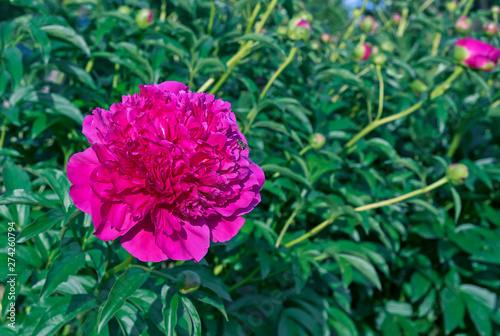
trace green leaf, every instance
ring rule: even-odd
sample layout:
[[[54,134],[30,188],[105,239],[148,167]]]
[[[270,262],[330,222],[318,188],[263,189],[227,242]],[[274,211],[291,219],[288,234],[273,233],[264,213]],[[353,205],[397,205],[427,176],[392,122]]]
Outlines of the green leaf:
[[[13,191],[5,193],[4,195],[0,196],[0,205],[19,204],[25,204],[32,205],[41,206],[54,209],[59,207],[55,203],[38,194],[26,191],[21,189],[17,189]]]
[[[463,301],[458,292],[445,287],[441,291],[439,296],[440,300],[441,309],[443,313],[444,321],[444,330],[446,335],[450,334],[453,331],[462,323],[465,313],[465,306]]]
[[[261,167],[264,172],[271,172],[278,173],[286,177],[288,177],[298,182],[300,182],[307,186],[307,187],[311,187],[309,181],[304,177],[294,172],[288,168],[273,164],[262,165]]]
[[[380,280],[376,271],[372,264],[365,260],[359,257],[342,253],[338,255],[340,259],[343,259],[347,261],[362,274],[375,285],[377,289],[381,290],[381,285]]]
[[[77,34],[72,28],[59,25],[48,25],[39,28],[50,36],[65,41],[74,45],[79,48],[88,56],[90,56],[90,50],[88,46],[83,37]]]
[[[94,309],[98,306],[96,301],[91,295],[72,295],[70,296],[58,297],[56,302],[51,306],[47,310],[39,320],[40,321],[34,330],[33,335],[41,336],[50,335],[54,335],[62,327],[81,314]]]
[[[69,276],[77,274],[79,268],[83,267],[85,262],[85,255],[78,247],[74,246],[62,251],[61,255],[54,261],[49,270],[47,276],[45,283],[40,294],[40,298],[42,299],[47,297],[53,293],[58,285],[68,280]]]
[[[460,196],[456,189],[452,186],[450,188],[452,195],[454,203],[455,212],[454,221],[456,225],[457,223],[461,213],[462,208],[462,204]]]
[[[14,89],[19,87],[23,74],[23,64],[22,59],[23,59],[21,51],[16,47],[10,47],[3,51],[5,52],[3,54],[7,70],[12,78],[13,84]]]
[[[175,327],[177,323],[177,312],[179,305],[179,295],[175,289],[167,285],[164,285],[161,292],[161,297],[163,305],[163,315],[165,331],[167,336],[171,336],[175,335]]]
[[[100,314],[98,331],[100,332],[101,330],[115,314],[124,304],[126,299],[130,297],[139,287],[141,287],[148,278],[149,273],[137,268],[129,268],[126,272],[119,277],[113,285],[104,304],[103,308]]]
[[[409,317],[413,315],[413,309],[411,305],[411,304],[404,302],[399,302],[391,300],[385,304],[385,309],[389,314]]]
[[[66,216],[58,210],[52,210],[44,216],[38,217],[35,221],[23,228],[17,238],[17,243],[22,243],[36,236],[49,230],[58,224],[63,222]]]
[[[192,294],[196,299],[215,308],[221,312],[227,321],[228,321],[228,317],[223,303],[221,299],[214,293],[206,290],[199,290]]]
[[[488,336],[492,335],[492,325],[490,317],[491,313],[482,305],[476,301],[470,299],[466,299],[465,301],[469,315],[474,325],[477,332],[480,336]]]
[[[191,301],[187,297],[183,296],[180,296],[183,305],[191,320],[190,329],[192,328],[193,329],[189,331],[191,335],[201,336],[201,321],[198,313],[195,307]]]

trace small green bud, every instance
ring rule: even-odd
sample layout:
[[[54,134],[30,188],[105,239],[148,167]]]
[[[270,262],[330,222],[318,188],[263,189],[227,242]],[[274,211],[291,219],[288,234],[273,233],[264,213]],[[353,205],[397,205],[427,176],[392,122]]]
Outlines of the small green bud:
[[[309,143],[312,148],[316,150],[318,150],[323,147],[326,141],[326,140],[325,136],[319,133],[313,133],[309,138]]]
[[[201,282],[201,280],[199,276],[196,272],[190,270],[187,270],[180,272],[177,277],[176,284],[177,289],[182,293],[185,294],[193,292],[199,289]]]
[[[381,53],[373,56],[373,63],[378,66],[384,66],[387,60],[387,58],[385,54]]]
[[[492,13],[496,14],[500,14],[500,7],[498,6],[493,6],[491,9]]]
[[[315,40],[316,41],[312,41],[311,44],[311,48],[316,51],[320,50],[321,45],[320,42]]]
[[[126,6],[122,5],[124,6],[120,6],[117,10],[120,14],[129,15],[131,14],[131,10],[130,7]]]
[[[277,29],[277,34],[280,35],[287,35],[288,33],[288,27],[286,26],[279,26]]]
[[[410,88],[414,91],[419,93],[423,93],[428,92],[429,88],[428,87],[425,83],[418,79],[417,79],[410,84]]]
[[[367,34],[374,34],[378,27],[378,23],[375,18],[369,15],[366,15],[361,21],[359,26],[361,30],[362,31]]]
[[[143,9],[139,10],[135,18],[135,21],[137,25],[140,29],[145,29],[150,26],[153,22],[153,12],[149,9],[144,8],[146,9]]]
[[[458,185],[462,184],[469,175],[468,167],[466,165],[462,164],[451,164],[448,168],[446,173],[447,177],[453,185]]]
[[[446,8],[449,12],[453,12],[457,9],[458,5],[456,1],[448,1],[446,4]]]
[[[390,41],[384,41],[380,46],[382,50],[389,53],[393,53],[394,49],[394,44]]]

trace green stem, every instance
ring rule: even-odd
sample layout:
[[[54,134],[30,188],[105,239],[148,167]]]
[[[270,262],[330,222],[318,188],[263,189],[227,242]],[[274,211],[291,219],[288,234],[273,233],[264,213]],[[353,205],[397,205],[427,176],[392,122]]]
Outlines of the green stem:
[[[112,88],[115,90],[118,84],[119,73],[120,65],[119,63],[115,63],[115,72],[113,77]]]
[[[257,266],[248,276],[241,281],[230,287],[228,290],[230,292],[238,288],[247,283],[259,272],[260,268],[260,266]]]
[[[352,138],[345,146],[347,148],[351,147],[362,138],[376,128],[382,125],[406,116],[412,113],[422,106],[423,102],[422,101],[417,103],[408,109],[401,112],[384,118],[376,121],[368,125]]]
[[[216,12],[215,1],[215,0],[212,3],[211,7],[210,12],[209,24],[207,30],[207,35],[211,35],[212,30],[214,22]]]
[[[309,150],[312,148],[310,147],[312,146],[308,145],[302,149],[299,153],[299,155],[303,155],[304,154]]]
[[[104,281],[106,280],[113,275],[129,267],[134,258],[131,254],[129,254],[124,261],[117,265],[112,268],[104,275],[103,280]]]
[[[260,100],[262,100],[265,96],[268,90],[271,86],[273,83],[281,73],[293,60],[299,48],[295,47],[294,46],[291,50],[289,55],[273,75],[268,82],[264,88],[260,95]]]
[[[456,133],[453,138],[449,148],[446,155],[449,159],[450,158],[455,154],[456,150],[457,150],[462,138],[462,134],[460,133]]]
[[[255,7],[247,24],[246,31],[245,29],[245,34],[246,34],[250,33],[261,7],[261,5],[259,2]]]
[[[0,136],[0,149],[4,147],[3,146],[5,139],[7,127],[7,118],[5,117],[3,121],[2,128]]]
[[[286,232],[293,221],[296,215],[297,215],[301,208],[303,203],[299,203],[295,208],[291,215],[286,222],[281,232],[280,233],[275,245],[275,248],[278,249],[283,238]]]
[[[384,102],[384,82],[381,70],[381,66],[380,65],[376,65],[377,76],[379,81],[379,103],[377,115],[374,121],[378,121],[381,117],[383,112]]]
[[[353,209],[357,212],[361,212],[393,204],[407,199],[415,196],[429,192],[449,182],[448,177],[444,177],[430,185],[398,197],[383,201],[370,204],[363,206]]]
[[[259,34],[271,13],[274,9],[277,4],[278,4],[278,0],[272,0],[268,6],[260,21],[256,24],[255,28],[255,32]]]
[[[90,73],[93,67],[94,63],[94,58],[91,58],[88,62],[86,66],[85,71],[88,73]]]
[[[167,4],[166,0],[162,0],[161,5],[161,9],[159,21],[161,22],[165,22],[166,18],[167,10]]]
[[[458,66],[446,81],[445,81],[435,89],[431,92],[430,99],[433,100],[444,94],[451,84],[463,71],[463,67],[459,66]]]
[[[337,217],[333,217],[333,216],[318,225],[311,230],[307,232],[301,236],[285,244],[285,247],[289,248],[289,247],[293,246],[302,241],[318,233],[329,225],[333,223]]]
[[[463,11],[461,16],[467,16],[474,2],[474,0],[469,0],[467,3],[466,7],[464,9],[464,11]]]
[[[417,11],[422,12],[430,6],[435,0],[428,0],[422,4]]]
[[[215,81],[214,78],[209,78],[198,90],[197,92],[203,92],[207,90],[213,83]]]
[[[421,194],[426,193],[439,187],[449,182],[448,177],[444,177],[430,185],[404,195],[387,200],[370,204],[363,206],[355,208],[354,211],[361,212],[393,204],[407,199]],[[340,214],[336,213],[329,218],[301,236],[290,242],[284,245],[289,248],[318,233],[331,224],[336,220],[339,215]]]
[[[404,8],[402,12],[402,17],[398,27],[397,34],[398,37],[402,37],[406,28],[407,24],[407,19],[409,12],[408,8]]]
[[[140,268],[154,275],[164,279],[169,280],[175,281],[176,279],[176,278],[167,274],[151,269],[150,268],[139,265],[130,265],[129,268],[131,267],[135,267]]]
[[[368,0],[364,0],[362,7],[358,10],[360,11],[355,13],[357,13],[357,15],[354,15],[352,23],[351,23],[343,37],[342,40],[347,40],[352,34],[355,28],[359,18],[360,18],[363,13],[365,9],[367,4],[368,4]]]

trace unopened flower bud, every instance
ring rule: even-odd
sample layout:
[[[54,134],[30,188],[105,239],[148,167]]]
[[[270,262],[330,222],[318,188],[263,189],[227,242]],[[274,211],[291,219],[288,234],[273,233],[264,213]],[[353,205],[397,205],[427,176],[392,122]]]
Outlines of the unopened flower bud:
[[[496,14],[500,14],[500,7],[498,6],[493,6],[491,9],[492,13]]]
[[[310,25],[313,21],[313,18],[311,14],[310,13],[306,11],[303,11],[299,13],[295,16],[310,23]]]
[[[469,175],[468,167],[466,165],[462,164],[451,164],[448,168],[446,174],[447,177],[453,185],[458,185],[462,184]]]
[[[472,23],[470,19],[464,16],[461,16],[457,21],[455,25],[455,30],[460,34],[464,35],[469,33],[471,29],[472,25]]]
[[[358,17],[361,16],[362,12],[360,9],[357,9],[353,10],[353,15],[354,17]]]
[[[311,32],[311,27],[308,21],[305,20],[298,17],[296,17],[290,21],[288,32],[288,35],[290,39],[295,40],[303,40],[306,42],[309,40]]]
[[[201,282],[201,280],[199,276],[196,272],[190,270],[187,270],[180,272],[177,277],[176,284],[177,289],[182,293],[185,294],[193,292],[199,289]]]
[[[288,33],[288,27],[286,26],[279,26],[277,29],[277,34],[280,35],[287,35]]]
[[[500,57],[500,50],[489,44],[472,38],[465,38],[459,40],[455,43],[453,55],[453,60],[457,63],[470,68],[487,72],[491,72],[497,65]]]
[[[318,150],[323,147],[326,141],[326,140],[325,136],[319,133],[313,133],[309,138],[309,143],[312,148],[316,150]]]
[[[118,13],[126,15],[130,15],[131,11],[130,7],[123,5],[124,6],[120,6],[117,10]]]
[[[358,44],[354,50],[353,57],[354,60],[359,61],[364,61],[369,59],[371,54],[372,49],[370,45],[365,43],[361,44]]]
[[[331,35],[327,33],[322,33],[320,38],[323,43],[327,44],[331,42]]]
[[[428,92],[429,89],[427,85],[422,81],[418,79],[417,79],[410,84],[410,88],[414,91],[418,93],[423,93]]]
[[[376,31],[378,27],[378,23],[375,18],[369,15],[367,15],[362,19],[360,23],[360,30],[367,34],[374,34]]]
[[[396,25],[398,25],[400,22],[402,17],[399,13],[395,13],[397,14],[394,14],[392,18],[392,22]]]
[[[457,1],[448,1],[446,4],[446,8],[449,12],[453,12],[457,9],[458,5]]]
[[[381,53],[379,54],[374,55],[373,59],[373,63],[378,66],[384,66],[387,60],[387,58],[385,54]]]
[[[384,41],[380,46],[382,50],[389,53],[393,53],[394,49],[394,44],[390,41]]]
[[[141,9],[137,14],[135,20],[135,21],[137,25],[140,29],[145,29],[150,26],[153,22],[153,14],[152,10],[148,9]]]
[[[378,46],[373,46],[371,50],[371,54],[374,55],[380,54],[379,53],[380,51]]]
[[[498,25],[493,22],[489,22],[483,26],[483,30],[485,34],[486,35],[490,37],[494,36],[497,34],[499,27],[498,29]]]

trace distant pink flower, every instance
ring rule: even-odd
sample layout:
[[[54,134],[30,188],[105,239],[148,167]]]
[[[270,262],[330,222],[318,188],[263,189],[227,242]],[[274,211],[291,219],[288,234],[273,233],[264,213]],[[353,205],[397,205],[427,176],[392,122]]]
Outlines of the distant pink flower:
[[[499,30],[498,25],[493,22],[487,22],[483,27],[483,31],[484,31],[486,35],[491,37],[497,34],[498,30]]]
[[[399,24],[402,18],[402,17],[399,13],[395,13],[393,16],[393,21],[395,24]]]
[[[467,34],[470,32],[472,25],[472,23],[470,19],[464,16],[458,18],[455,25],[455,30],[459,33],[463,35]]]
[[[456,41],[454,49],[454,56],[455,61],[465,66],[475,69],[482,70],[486,72],[490,72],[497,66],[500,55],[500,50],[487,43],[471,38],[466,38]]]
[[[84,121],[83,132],[92,146],[83,152],[74,154],[70,159],[67,167],[68,177],[71,183],[70,195],[77,207],[92,216],[96,236],[103,240],[112,240],[121,237],[122,246],[139,260],[156,262],[168,259],[200,261],[207,252],[210,242],[224,242],[235,236],[245,221],[241,216],[251,211],[260,201],[259,193],[264,181],[264,175],[261,169],[248,158],[249,152],[245,138],[239,130],[229,103],[208,94],[188,92],[189,88],[179,82],[165,82],[158,85],[140,85],[140,94],[124,96],[122,102],[113,104],[109,111],[97,107]]]

